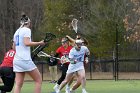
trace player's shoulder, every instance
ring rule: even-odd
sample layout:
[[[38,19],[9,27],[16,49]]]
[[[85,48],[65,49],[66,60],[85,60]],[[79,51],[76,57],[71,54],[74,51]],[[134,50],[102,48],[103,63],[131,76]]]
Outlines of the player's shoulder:
[[[27,27],[23,27],[22,29],[24,30],[28,30],[31,31],[31,29]]]
[[[20,32],[23,33],[27,33],[31,32],[31,29],[26,27],[24,27],[20,29]]]

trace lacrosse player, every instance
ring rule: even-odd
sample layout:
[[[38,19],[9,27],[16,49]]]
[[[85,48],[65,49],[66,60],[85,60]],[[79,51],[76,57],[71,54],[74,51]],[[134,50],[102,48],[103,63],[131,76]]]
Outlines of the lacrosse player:
[[[66,36],[69,40],[72,45],[74,46],[75,45],[75,41],[81,39],[82,41],[82,46],[85,46],[86,48],[87,54],[85,54],[85,55],[84,68],[88,62],[88,57],[86,57],[90,55],[90,52],[86,46],[88,45],[88,41],[84,38],[80,37],[82,36],[78,34],[76,37],[76,39],[74,39],[67,35]],[[87,93],[86,88],[85,90],[86,82],[86,76],[84,80],[83,78],[82,87],[82,93]],[[71,83],[73,82],[74,76],[73,77],[69,83],[66,85],[70,87]]]
[[[69,46],[69,42],[67,38],[62,38],[61,43],[62,43],[62,47],[61,45],[56,51],[56,54],[60,56],[60,57],[64,56],[68,58],[70,50],[72,49],[72,46]],[[59,86],[65,78],[66,77],[66,73],[68,68],[69,62],[67,62],[63,64],[60,63],[62,62],[58,62],[58,66],[62,72],[61,76],[54,87],[53,88],[56,92],[57,90],[58,92]],[[67,93],[67,90],[68,92],[70,88],[68,87],[66,87],[66,93]]]
[[[2,93],[11,92],[13,88],[15,79],[15,73],[13,71],[13,59],[16,52],[15,53],[15,49],[13,45],[12,44],[12,48],[8,51],[6,52],[3,60],[1,65],[0,66],[0,76],[2,80],[4,85],[1,85],[0,88],[1,92],[0,93]]]
[[[25,73],[29,74],[30,77],[31,75],[31,77],[35,82],[35,88],[34,93],[41,93],[41,87],[42,81],[40,73],[33,61],[32,62],[31,55],[30,46],[43,45],[45,45],[44,41],[36,42],[31,41],[31,31],[30,26],[31,28],[31,22],[29,18],[29,17],[24,14],[23,14],[21,18],[20,23],[21,25],[19,29],[18,28],[14,35],[14,43],[16,51],[16,53],[14,57],[13,64],[13,70],[16,74],[15,85],[14,93],[21,93],[21,89],[24,81]]]
[[[67,73],[65,80],[61,83],[58,91],[56,91],[56,93],[60,93],[60,90],[69,82],[70,82],[73,77],[74,73],[75,75],[76,73],[77,81],[72,87],[70,91],[72,91],[69,93],[73,93],[81,84],[85,79],[85,74],[84,63],[83,65],[85,54],[88,54],[89,51],[87,51],[87,47],[83,46],[82,47],[82,43],[83,41],[79,39],[80,40],[76,40],[75,42],[75,46],[71,49],[69,54],[70,64],[68,68]]]

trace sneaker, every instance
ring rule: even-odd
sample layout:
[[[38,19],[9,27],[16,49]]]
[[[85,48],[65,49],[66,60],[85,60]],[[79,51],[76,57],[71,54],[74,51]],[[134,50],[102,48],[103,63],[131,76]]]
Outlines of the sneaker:
[[[82,89],[82,93],[89,93],[84,89]]]
[[[66,87],[65,92],[66,93],[70,93],[70,87]]]
[[[59,85],[57,83],[53,88],[55,91],[57,93],[57,91],[59,91]],[[60,92],[58,92],[58,93],[59,93]]]

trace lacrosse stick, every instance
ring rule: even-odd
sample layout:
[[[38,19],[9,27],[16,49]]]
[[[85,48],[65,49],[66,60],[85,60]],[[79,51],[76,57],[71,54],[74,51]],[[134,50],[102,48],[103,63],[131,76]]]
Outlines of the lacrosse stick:
[[[69,59],[64,56],[60,57],[62,58],[54,57],[42,51],[41,51],[36,55],[39,57],[48,57],[60,60],[61,64],[63,64],[69,62],[70,62]]]
[[[55,59],[62,60],[60,58],[56,57],[54,57],[42,51],[41,51],[36,55],[39,57],[50,57]]]
[[[34,59],[40,51],[41,51],[49,44],[45,44],[44,46],[39,45],[31,52],[34,53],[32,56],[33,61]],[[54,39],[55,38],[57,37],[53,34],[51,33],[46,33],[46,35],[44,39],[44,42],[48,42]]]
[[[75,31],[76,34],[78,30],[77,22],[78,24],[78,20],[75,18],[74,18],[71,23],[72,26],[74,31]]]

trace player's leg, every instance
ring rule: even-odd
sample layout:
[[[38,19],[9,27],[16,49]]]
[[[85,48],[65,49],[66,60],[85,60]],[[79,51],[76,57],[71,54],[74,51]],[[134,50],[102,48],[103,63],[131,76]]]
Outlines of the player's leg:
[[[7,88],[6,84],[5,86],[6,81],[6,77],[5,76],[1,76],[2,81],[4,85],[1,85],[0,88],[1,92],[0,93],[6,93],[6,91],[5,91]]]
[[[70,82],[71,78],[72,80],[73,74],[74,73],[68,73],[66,76],[65,80],[60,84],[59,91],[62,90],[63,87],[69,82]],[[59,92],[58,91],[58,93],[59,93]]]
[[[86,84],[86,77],[84,75],[84,78],[82,80],[82,93],[87,93],[86,88],[85,90]],[[84,73],[85,73],[85,72],[84,71]]]
[[[73,75],[71,79],[67,84],[65,89],[66,93],[69,93],[70,90],[70,86],[73,82],[75,75]]]
[[[35,69],[27,73],[32,77],[32,78],[35,82],[35,93],[41,93],[41,89],[42,81],[41,75],[38,69],[36,67]]]
[[[13,68],[9,67],[11,68],[7,67],[2,67],[0,70],[1,73],[0,73],[3,84],[3,85],[0,86],[0,89],[2,93],[10,92],[13,88],[14,84],[15,77],[15,73],[13,72]]]
[[[77,75],[77,80],[75,84],[72,86],[71,91],[75,91],[81,84],[85,76],[85,70],[83,69],[78,71],[77,70],[76,77]]]
[[[86,88],[86,76],[85,76],[82,81],[82,93],[89,93],[87,92],[85,86]],[[87,65],[84,61],[84,71]]]
[[[59,78],[58,82],[59,86],[64,79],[65,79],[67,70],[68,68],[68,66],[64,65],[63,65],[61,69],[62,71],[61,77]]]
[[[52,88],[56,91],[58,91],[59,86],[65,78],[66,77],[66,73],[68,68],[68,66],[64,65],[62,65],[61,69],[62,73],[61,76],[54,87]]]
[[[3,81],[4,85],[0,87],[0,88],[2,91],[2,93],[11,92],[13,88],[14,84],[14,80],[16,79],[13,78],[5,77],[1,77],[3,78]]]
[[[21,91],[22,86],[24,81],[25,73],[26,72],[16,72],[15,84],[14,93],[20,93]]]

